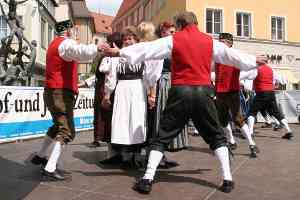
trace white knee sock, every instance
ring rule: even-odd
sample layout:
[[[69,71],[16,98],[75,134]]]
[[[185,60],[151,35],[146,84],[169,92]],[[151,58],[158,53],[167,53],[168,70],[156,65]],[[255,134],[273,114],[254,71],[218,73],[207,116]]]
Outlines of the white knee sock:
[[[232,181],[232,177],[230,168],[230,164],[229,157],[228,148],[226,147],[220,147],[215,150],[215,154],[218,158],[221,164],[222,174],[223,172],[223,178],[224,180],[228,180]]]
[[[151,150],[148,161],[147,168],[145,174],[143,178],[146,179],[148,179],[153,180],[158,166],[163,156],[163,153],[159,151],[153,150]]]
[[[56,166],[57,164],[62,151],[62,145],[59,141],[55,142],[53,149],[46,166],[45,169],[46,171],[50,172],[54,172],[56,170]]]
[[[45,136],[43,143],[40,150],[37,154],[39,157],[46,157],[48,148],[49,148],[54,141],[53,139],[48,136]]]
[[[249,116],[247,121],[248,123],[249,131],[252,136],[253,133],[254,125],[255,121],[255,118],[253,116]]]
[[[223,128],[225,133],[229,136],[229,141],[231,144],[235,144],[236,143],[234,137],[232,133],[232,131],[230,123],[228,123],[228,125],[224,128]]]
[[[275,123],[275,124],[279,126],[280,124],[280,122],[274,117],[272,117]]]
[[[286,128],[287,132],[292,132],[288,124],[288,122],[285,118],[281,120],[281,122],[284,126]]]
[[[249,145],[255,145],[255,144],[254,140],[253,140],[249,129],[247,124],[245,124],[241,127],[241,131],[244,136],[245,136],[249,143]]]

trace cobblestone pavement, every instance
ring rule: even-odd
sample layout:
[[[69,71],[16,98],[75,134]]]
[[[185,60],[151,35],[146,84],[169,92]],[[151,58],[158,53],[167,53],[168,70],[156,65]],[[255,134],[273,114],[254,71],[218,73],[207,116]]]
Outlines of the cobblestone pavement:
[[[300,138],[298,134],[300,129],[299,125],[292,125],[296,137],[291,141],[287,141],[280,138],[285,132],[275,132],[270,129],[257,128],[255,139],[261,151],[257,159],[250,159],[247,142],[243,139],[237,138],[238,146],[232,164],[233,177],[236,183],[235,190],[229,194],[224,194],[216,189],[222,182],[218,162],[206,145],[200,137],[190,136],[192,147],[180,152],[167,154],[169,158],[180,163],[178,167],[167,170],[160,170],[157,176],[157,183],[153,185],[153,192],[149,195],[141,195],[131,189],[135,179],[142,175],[144,171],[124,171],[117,167],[100,166],[99,161],[105,158],[107,148],[105,144],[97,148],[92,148],[88,145],[92,140],[92,132],[86,132],[78,133],[76,140],[66,148],[62,158],[64,168],[72,172],[72,180],[60,182],[42,182],[40,175],[40,168],[29,164],[25,161],[31,153],[38,150],[40,146],[41,139],[0,145],[0,200],[14,200],[18,199],[35,200],[138,200],[146,199],[160,200],[230,200],[234,199],[243,200],[295,200],[300,199]]]

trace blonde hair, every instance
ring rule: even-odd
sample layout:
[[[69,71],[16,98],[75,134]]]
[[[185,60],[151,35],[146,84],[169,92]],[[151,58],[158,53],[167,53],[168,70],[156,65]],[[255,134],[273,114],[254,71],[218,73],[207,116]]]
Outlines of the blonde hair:
[[[137,34],[140,39],[141,42],[146,41],[151,41],[155,39],[156,39],[155,32],[155,27],[153,23],[149,22],[142,22],[138,25],[137,30]]]

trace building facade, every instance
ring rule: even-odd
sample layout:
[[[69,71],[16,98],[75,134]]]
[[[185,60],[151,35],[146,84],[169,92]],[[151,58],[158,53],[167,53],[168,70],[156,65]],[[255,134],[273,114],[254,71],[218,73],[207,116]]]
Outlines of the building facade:
[[[55,9],[58,5],[55,0],[29,0],[22,4],[18,5],[17,10],[17,14],[21,17],[24,28],[25,26],[24,35],[29,41],[36,40],[38,45],[37,48],[37,55],[35,69],[33,78],[31,84],[34,86],[43,86],[44,74],[45,74],[46,54],[46,50],[49,44],[54,36],[54,26],[56,22],[55,17]],[[8,36],[10,31],[8,26],[3,17],[4,16],[0,16],[1,29],[0,30],[0,38]],[[0,0],[1,3],[4,7],[6,13],[8,10],[7,4]]]
[[[150,0],[136,1],[124,0],[119,10],[118,14],[119,18],[114,20],[113,25],[113,30],[119,30],[130,23],[133,24],[131,20],[125,20],[134,16],[138,6],[144,5],[144,16],[143,20],[151,21],[155,24],[166,20],[171,21],[173,16],[180,11],[193,11],[197,16],[200,30],[209,34],[216,38],[220,32],[228,32],[233,34],[235,38],[234,47],[253,54],[264,54],[269,56],[270,60],[270,64],[287,82],[286,89],[299,89],[300,73],[300,33],[297,22],[300,2],[291,0],[283,1],[266,0],[256,1],[232,0],[205,0],[201,1],[197,0]]]

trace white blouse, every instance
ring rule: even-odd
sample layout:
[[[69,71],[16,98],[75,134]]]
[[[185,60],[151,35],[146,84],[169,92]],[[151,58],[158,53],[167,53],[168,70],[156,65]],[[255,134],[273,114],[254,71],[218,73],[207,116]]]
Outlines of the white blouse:
[[[105,80],[105,84],[104,91],[106,95],[110,95],[112,93],[116,86],[117,82],[117,67],[121,60],[119,60],[124,58],[116,57],[104,57],[102,61],[99,68],[100,72],[106,73]],[[160,78],[163,66],[163,60],[149,60],[144,62],[145,64],[144,72],[143,76],[143,80],[147,89],[150,87],[154,87],[158,79]]]

